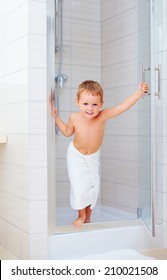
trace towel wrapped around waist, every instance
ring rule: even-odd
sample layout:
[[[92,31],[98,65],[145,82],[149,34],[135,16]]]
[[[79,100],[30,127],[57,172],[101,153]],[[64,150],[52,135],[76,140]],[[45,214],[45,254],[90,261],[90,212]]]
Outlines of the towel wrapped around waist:
[[[99,163],[100,149],[96,152],[92,154],[85,155],[80,152],[74,147],[73,142],[71,142],[68,148],[67,153],[67,165],[68,173],[70,181],[71,188],[70,189],[70,201],[72,209],[80,210],[90,205],[91,210],[95,207],[98,197],[100,184]]]

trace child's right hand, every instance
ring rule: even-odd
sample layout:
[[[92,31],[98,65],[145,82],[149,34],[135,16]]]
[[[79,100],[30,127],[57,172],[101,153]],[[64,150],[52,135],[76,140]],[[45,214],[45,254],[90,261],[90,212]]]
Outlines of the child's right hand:
[[[50,97],[49,99],[50,109],[51,115],[55,118],[57,115],[58,117],[58,112],[57,108],[55,108],[54,100]]]
[[[58,116],[58,112],[57,108],[54,107],[53,112],[53,114],[54,118]]]

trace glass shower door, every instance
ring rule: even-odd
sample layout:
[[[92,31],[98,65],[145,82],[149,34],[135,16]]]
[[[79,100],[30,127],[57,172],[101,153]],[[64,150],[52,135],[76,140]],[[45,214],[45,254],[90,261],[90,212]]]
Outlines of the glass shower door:
[[[157,85],[158,83],[158,89],[160,81],[159,68],[160,67],[156,66],[157,62],[156,58],[157,51],[156,44],[158,35],[156,31],[156,12],[159,8],[160,1],[150,0],[138,0],[137,10],[138,20],[138,59],[138,83],[142,80],[146,81],[149,85],[149,94],[141,99],[141,100],[138,104],[137,113],[138,123],[137,127],[138,139],[137,147],[138,175],[138,206],[137,211],[138,215],[152,234],[154,237],[154,226],[155,222],[154,211],[154,204],[156,192],[157,172],[157,138],[156,115],[158,94]]]
[[[138,104],[137,111],[137,125],[138,141],[137,145],[138,179],[138,193],[139,191],[138,199],[139,197],[137,212],[138,218],[141,218],[149,230],[152,231],[152,179],[152,124],[152,120],[151,116],[152,112],[151,108],[152,106],[151,94],[149,94],[142,98]],[[138,24],[137,28],[138,32],[138,55],[137,53],[138,61],[138,83],[142,80],[147,82],[149,85],[149,92],[152,92],[151,85],[151,18],[150,14],[151,2],[150,0],[144,0],[140,1],[138,0],[137,10],[138,20]]]

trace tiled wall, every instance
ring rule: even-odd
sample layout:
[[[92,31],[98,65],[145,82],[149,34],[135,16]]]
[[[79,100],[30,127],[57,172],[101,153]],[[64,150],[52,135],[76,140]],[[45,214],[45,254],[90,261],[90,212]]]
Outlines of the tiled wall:
[[[0,242],[19,259],[47,258],[47,166],[46,157],[47,151],[46,100],[46,1],[2,0],[0,3],[0,96],[0,134],[7,135],[9,143],[0,145]]]
[[[137,48],[136,41],[137,37],[136,32],[137,28],[136,23],[136,1],[122,1],[110,0],[101,1],[102,15],[102,84],[105,92],[104,103],[104,107],[111,107],[117,105],[136,90],[136,70]],[[137,118],[136,105],[128,111],[115,119],[109,121],[107,127],[102,148],[102,203],[106,205],[130,212],[132,213],[136,211],[137,201],[137,161],[136,163],[137,152],[136,148],[137,144],[137,133],[136,122]]]
[[[64,88],[59,90],[60,98],[60,116],[66,121],[72,111],[76,111],[77,107],[75,103],[78,85],[84,80],[89,79],[101,81],[101,43],[100,30],[101,26],[100,19],[100,0],[90,0],[90,1],[74,0],[66,1],[63,1],[63,46],[62,73],[68,75],[68,81],[65,83]],[[63,137],[61,134],[56,137],[56,172],[57,176],[56,180],[57,184],[56,191],[56,205],[59,207],[69,206],[69,181],[66,168],[66,159],[65,157],[68,144],[71,139]],[[56,55],[56,71],[58,71],[59,52]]]
[[[105,91],[104,107],[110,107],[119,103],[136,89],[136,16],[135,1],[124,1],[121,8],[117,1],[80,1],[72,0],[70,1],[63,1],[63,42],[64,46],[63,51],[63,61],[62,72],[68,75],[68,80],[65,84],[64,88],[59,90],[60,94],[60,114],[64,120],[67,120],[71,111],[77,110],[75,102],[77,88],[79,83],[86,79],[91,79],[101,81]],[[136,210],[137,201],[136,197],[137,193],[136,188],[137,184],[136,165],[136,110],[134,106],[123,118],[118,118],[111,122],[107,127],[102,150],[102,204],[107,205],[132,212],[130,211]],[[69,182],[67,174],[65,154],[70,140],[59,134],[56,138],[56,180],[57,184],[56,191],[56,205],[59,207],[69,206]],[[56,55],[56,70],[58,71],[59,52]],[[133,199],[129,200],[129,193],[133,195]]]

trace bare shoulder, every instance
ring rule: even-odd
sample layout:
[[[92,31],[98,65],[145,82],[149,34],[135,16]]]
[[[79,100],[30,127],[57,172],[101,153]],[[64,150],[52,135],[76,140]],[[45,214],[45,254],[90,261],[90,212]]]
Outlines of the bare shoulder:
[[[102,117],[105,121],[109,119],[113,118],[119,115],[124,112],[122,104],[120,104],[112,108],[107,108],[103,110],[102,110],[101,114],[102,112]]]
[[[79,112],[73,112],[72,114],[71,112],[70,119],[73,120],[74,120],[78,118],[80,114]]]
[[[69,118],[70,119],[68,120],[74,124],[78,119],[80,114],[78,113],[80,112],[75,112],[71,113],[71,114]]]
[[[106,109],[103,109],[100,113],[101,118],[105,121],[109,118],[111,118],[111,115],[112,109],[108,108],[104,108]]]

